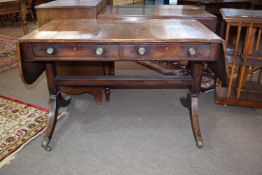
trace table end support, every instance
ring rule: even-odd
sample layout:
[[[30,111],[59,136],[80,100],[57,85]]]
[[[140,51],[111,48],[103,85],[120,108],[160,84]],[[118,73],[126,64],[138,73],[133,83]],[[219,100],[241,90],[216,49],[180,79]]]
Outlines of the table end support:
[[[181,97],[180,99],[181,103],[184,107],[188,108],[190,115],[191,124],[193,133],[195,140],[197,148],[202,148],[204,144],[203,143],[203,139],[201,133],[199,122],[198,113],[198,96],[197,94],[193,94],[190,90],[187,95],[187,97]]]
[[[61,94],[61,92],[59,92],[55,95],[50,95],[49,98],[49,108],[48,121],[46,129],[44,133],[43,140],[42,139],[42,144],[41,146],[47,151],[51,151],[52,149],[49,145],[50,142],[54,131],[56,126],[58,111],[59,107],[65,107],[70,104],[71,98],[67,99],[65,99]]]

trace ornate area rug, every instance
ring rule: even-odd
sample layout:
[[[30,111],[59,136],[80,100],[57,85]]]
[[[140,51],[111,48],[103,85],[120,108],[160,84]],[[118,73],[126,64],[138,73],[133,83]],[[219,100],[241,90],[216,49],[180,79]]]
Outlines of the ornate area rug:
[[[176,75],[183,76],[188,75],[190,74],[190,70],[188,67],[188,62],[186,61],[138,61],[138,63],[142,65],[158,72],[165,75]],[[203,72],[203,74],[201,84],[201,90],[204,92],[211,91],[209,90],[214,90],[215,86],[215,80],[214,82],[215,77],[214,73],[210,70],[209,70],[207,66],[205,66]]]
[[[45,108],[23,102],[6,97],[0,95],[0,169],[4,165],[9,163],[10,160],[14,159],[15,155],[19,150],[33,139],[43,132],[47,124],[48,118],[48,110]],[[58,116],[60,117],[63,115],[61,114]]]
[[[16,38],[15,38],[8,36],[0,35],[0,72],[2,72],[9,69],[17,66],[16,46],[17,41]]]

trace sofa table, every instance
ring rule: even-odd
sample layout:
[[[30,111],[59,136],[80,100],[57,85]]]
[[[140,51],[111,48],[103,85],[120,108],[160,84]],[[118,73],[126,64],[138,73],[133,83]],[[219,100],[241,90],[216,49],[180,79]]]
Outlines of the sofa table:
[[[208,63],[219,79],[226,85],[225,59],[223,49],[223,40],[199,22],[195,20],[181,20],[177,19],[163,20],[156,19],[142,20],[83,19],[81,20],[55,20],[50,22],[29,34],[19,39],[18,50],[20,54],[19,62],[20,74],[25,83],[31,83],[35,81],[39,75],[37,67],[41,65],[45,68],[49,92],[49,116],[48,125],[45,131],[42,146],[47,150],[51,150],[49,143],[55,128],[57,117],[58,109],[69,104],[69,100],[65,100],[62,96],[59,89],[61,87],[87,86],[90,87],[102,86],[117,87],[147,87],[170,86],[178,88],[185,88],[189,89],[187,97],[180,100],[185,107],[188,107],[191,118],[192,128],[197,147],[201,148],[203,144],[198,117],[198,96],[200,92],[200,83],[203,66],[204,63]],[[152,60],[189,61],[191,65],[191,75],[185,76],[140,76],[102,75],[62,76],[56,74],[56,63],[71,61],[79,62],[106,61],[139,61],[142,60]]]
[[[58,0],[36,6],[38,27],[40,27],[48,22],[52,20],[73,19],[97,19],[95,18],[104,19],[142,19],[140,20],[149,19],[194,19],[200,22],[209,28],[210,30],[215,31],[217,22],[216,16],[215,16],[196,6],[185,5],[139,5],[117,6],[106,5],[106,0],[79,1],[73,0],[68,1]],[[87,63],[67,62],[57,64],[57,75],[81,75],[90,74],[95,75],[114,74],[114,62],[92,62],[92,64],[84,65]],[[105,98],[108,102],[110,98],[110,88],[106,87],[64,87],[61,91],[70,94],[90,93],[94,98],[98,104],[102,102],[102,89],[104,90]],[[74,69],[70,68],[72,64],[75,64]]]

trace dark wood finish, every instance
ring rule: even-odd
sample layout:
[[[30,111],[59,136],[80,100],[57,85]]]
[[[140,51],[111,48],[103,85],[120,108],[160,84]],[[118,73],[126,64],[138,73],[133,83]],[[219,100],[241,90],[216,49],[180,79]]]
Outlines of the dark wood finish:
[[[49,93],[49,108],[48,121],[47,126],[44,133],[43,142],[42,144],[43,148],[47,150],[47,151],[51,151],[51,147],[48,146],[49,142],[53,135],[53,131],[54,132],[57,120],[57,116],[59,107],[64,107],[70,104],[70,100],[65,100],[60,93],[58,85],[56,85],[56,82],[54,78],[55,78],[57,74],[56,71],[56,67],[54,63],[47,63],[46,66],[46,75]]]
[[[35,72],[29,67],[22,66],[29,62],[40,63],[44,64],[47,77],[48,86],[50,97],[50,105],[49,120],[42,145],[46,150],[50,150],[49,143],[53,133],[57,116],[57,110],[61,104],[68,104],[60,95],[60,87],[79,87],[98,86],[115,87],[122,86],[126,87],[139,86],[151,86],[154,88],[158,86],[172,86],[189,88],[189,93],[187,102],[191,118],[192,128],[198,149],[203,146],[198,117],[198,96],[200,92],[200,82],[204,63],[223,64],[215,66],[221,69],[217,73],[217,77],[222,77],[220,81],[225,81],[226,77],[224,61],[217,60],[224,60],[222,46],[223,40],[209,30],[196,20],[160,20],[154,19],[142,21],[89,19],[91,20],[61,20],[53,21],[33,32],[19,39],[20,66],[19,66],[22,78],[27,79],[30,74]],[[90,62],[99,60],[101,62],[109,63],[108,60],[115,61],[131,60],[136,61],[141,59],[148,60],[153,57],[156,60],[172,60],[176,61],[182,58],[189,61],[192,66],[191,76],[185,76],[177,77],[169,76],[153,77],[113,76],[109,68],[104,77],[98,76],[61,76],[57,74],[55,63],[71,61],[73,58],[69,59],[73,54],[75,62]],[[131,54],[134,48],[143,48],[143,46],[149,46],[146,51],[142,49],[139,50],[140,58],[135,56],[130,57],[126,55],[126,51]],[[97,57],[93,57],[93,49],[87,49],[87,53],[81,49],[75,52],[74,47],[78,48],[90,44],[90,48],[97,47],[100,49],[96,50]],[[106,44],[109,53],[105,57],[101,56],[101,49],[100,44]],[[47,45],[51,46],[46,51],[49,55],[43,55],[40,48],[46,48]],[[34,47],[38,49],[40,56],[33,54]],[[56,52],[54,46],[58,46],[63,49]],[[184,48],[190,48],[187,55],[184,52]],[[152,52],[157,46],[161,47],[157,51]],[[110,45],[112,48],[115,54],[111,53]],[[147,57],[146,52],[153,54]],[[170,47],[171,49],[163,49],[163,47]],[[196,59],[201,55],[203,59]]]
[[[98,13],[103,9],[106,4],[106,0],[58,0],[36,6],[37,18],[38,26],[40,27],[48,22],[52,20],[59,19],[92,19],[96,18]],[[80,63],[71,62],[69,63],[61,63],[57,64],[57,71],[59,75],[100,75],[104,75],[104,71],[103,64],[94,62],[92,65],[84,63],[78,64]],[[96,87],[94,88],[87,88],[80,87],[76,88],[62,88],[62,91],[69,94],[73,94],[90,93],[94,98],[97,104],[102,103],[102,98],[101,89]],[[75,69],[70,68],[74,64]]]
[[[216,32],[222,36],[225,34],[223,33],[219,33],[221,32],[221,28],[223,29],[225,25],[223,21],[220,13],[220,9],[225,8],[245,9],[246,9],[250,7],[250,0],[210,0],[178,0],[178,4],[185,5],[195,5],[204,8],[206,11],[215,15],[218,17],[217,23],[217,27]]]
[[[192,79],[190,76],[183,77],[183,79],[180,77],[173,76],[163,77],[148,77],[138,76],[140,77],[134,76],[118,76],[113,76],[78,76],[80,77],[74,76],[57,76],[56,81],[59,86],[90,86],[107,86],[128,87],[132,87],[143,86],[141,87],[157,85],[168,86],[173,86],[187,88],[191,85]]]
[[[204,59],[213,59],[210,57],[210,53],[206,51],[206,47],[207,48],[212,46],[208,44],[200,44],[188,43],[186,44],[180,44],[176,45],[172,44],[152,45],[148,44],[140,45],[127,45],[123,46],[123,53],[121,59],[130,60],[134,59],[135,58],[138,60],[153,60],[157,59],[162,58],[162,59],[171,60],[176,56],[177,60],[181,60],[182,61],[190,59],[191,61],[192,57],[195,61],[200,61]],[[190,56],[189,51],[190,48],[194,48],[196,50],[196,54],[194,56]],[[138,51],[140,47],[145,48],[145,54],[141,56]]]
[[[262,1],[260,0],[250,0],[251,2],[251,9],[262,9]]]
[[[35,7],[36,9],[38,21],[38,26],[40,27],[50,21],[56,19],[92,19],[96,18],[98,14],[105,6],[107,1],[105,0],[56,0],[58,1],[53,1],[48,3],[42,4]]]
[[[105,62],[104,65],[104,71],[106,76],[113,75],[114,75],[114,70],[112,73],[113,68],[114,69],[112,65],[114,65],[114,62]],[[109,102],[110,100],[110,96],[111,92],[109,87],[107,85],[104,89],[105,99],[106,97],[106,102]]]
[[[136,59],[137,60],[157,60],[162,59],[169,60],[173,60],[174,56],[178,61],[186,61],[194,59],[196,61],[208,60],[213,61],[217,58],[209,56],[214,49],[211,44],[197,44],[193,42],[190,42],[183,44],[162,43],[158,45],[150,44],[139,44],[133,45],[129,44],[121,46],[109,44],[107,45],[101,44],[103,45],[97,44],[97,45],[77,43],[71,43],[65,46],[63,43],[55,43],[48,43],[26,44],[27,49],[26,52],[29,57],[26,59],[34,61],[36,58],[39,62],[40,60],[47,61],[47,60],[54,61],[58,61],[62,59],[68,61],[82,60],[83,61],[89,60],[96,61],[108,61],[123,60],[127,61]],[[96,55],[96,49],[102,48],[104,52],[102,55]],[[52,48],[55,52],[51,55],[48,55],[47,50],[48,48]],[[145,53],[142,55],[139,54],[139,48],[145,48]],[[195,55],[190,55],[190,48],[194,48],[195,52]],[[107,70],[107,75],[110,75],[109,70]],[[206,50],[208,47],[208,51]]]
[[[232,8],[241,9],[245,9],[250,7],[250,0],[218,0],[220,1],[214,0],[178,0],[178,4],[185,5],[196,5],[204,7],[206,11],[207,11],[218,16],[220,15],[220,9],[223,8]]]
[[[134,21],[127,19],[128,20],[91,19],[87,20],[55,20],[21,38],[20,37],[20,42],[33,43],[37,44],[41,43],[45,44],[60,43],[72,45],[75,42],[79,44],[86,44],[90,43],[98,45],[103,44],[110,44],[114,45],[114,43],[118,44],[123,42],[126,44],[138,44],[142,45],[145,43],[158,43],[160,44],[179,41],[181,43],[211,44],[212,43],[221,43],[221,38],[215,34],[198,21],[194,20],[167,19],[165,20],[155,19]],[[159,37],[162,40],[158,41]]]
[[[133,5],[131,6],[107,6],[99,13],[98,18],[101,19],[118,19],[135,20],[158,19],[195,19],[197,20],[213,31],[216,31],[216,24],[217,24],[215,16],[211,14],[206,12],[202,7],[193,6],[189,5],[138,5]],[[108,94],[110,93],[108,89],[105,90],[107,99],[109,99]],[[133,52],[134,51],[133,49],[132,54],[133,56],[137,56],[137,51]],[[163,49],[167,49],[165,48],[163,47]],[[141,60],[141,57],[137,57],[140,58]],[[131,53],[126,53],[129,54]],[[147,54],[149,57],[148,53]]]
[[[186,98],[182,98],[180,99],[182,104],[183,105],[189,109],[189,111],[193,133],[194,136],[196,141],[197,147],[202,147],[203,145],[203,141],[200,128],[198,116],[198,98],[200,91],[200,86],[203,68],[203,63],[199,62],[193,62],[191,66],[192,78],[192,84],[189,92],[188,93]]]
[[[134,20],[157,19],[193,19],[197,20],[206,26],[211,30],[214,31],[216,30],[216,17],[213,15],[205,11],[203,8],[195,6],[187,5],[167,5],[169,6],[163,5],[133,5],[131,6],[107,6],[99,13],[98,18],[101,19],[129,19]]]
[[[27,7],[26,5],[27,1],[25,0],[1,0],[0,3],[0,16],[2,15],[6,15],[11,14],[20,13],[22,22],[22,26],[24,34],[27,34],[29,32],[28,29],[27,21],[26,16]]]
[[[47,3],[53,0],[32,0],[33,4],[35,5],[39,5],[45,3]]]
[[[45,44],[39,43],[39,45],[33,45],[32,48],[32,53],[33,57],[36,57],[46,59],[46,57],[50,57],[51,59],[50,55],[47,54],[46,49],[50,48],[51,46],[54,50],[54,52],[52,55],[52,60],[55,56],[58,60],[62,57],[67,57],[63,59],[74,61],[76,57],[88,57],[92,58],[93,57],[99,59],[103,57],[104,58],[118,58],[119,56],[119,46],[117,45],[109,45],[101,44],[97,45],[79,44],[64,45],[60,43]],[[104,52],[99,58],[96,54],[96,49],[98,48],[102,48]],[[71,54],[69,56],[68,52],[69,53]]]
[[[196,19],[205,25],[214,32],[216,28],[216,17],[208,13],[202,9],[198,7],[194,6],[167,6],[159,5],[155,6],[149,5],[119,6],[118,7],[112,6],[107,6],[102,10],[105,4],[103,0],[98,0],[89,2],[85,1],[74,1],[66,2],[61,0],[59,1],[53,2],[41,5],[36,7],[38,16],[38,25],[41,26],[47,22],[54,19],[80,19],[97,18],[98,12],[100,12],[98,18],[102,18],[106,19],[113,18],[120,18],[129,19],[134,17],[137,19],[153,19],[151,18],[160,19],[172,19],[176,18],[181,19]],[[108,68],[111,75],[114,71],[114,64],[110,63],[104,64],[111,66],[104,67],[97,63],[96,69],[83,69],[80,67],[71,70],[61,63],[60,63],[58,67],[58,74],[62,73],[65,74],[71,74],[78,70],[78,72],[74,75],[80,75],[78,74],[86,75],[90,74],[95,75],[107,74],[106,72]],[[106,101],[107,99],[108,101],[110,92],[109,88],[105,88]],[[75,94],[76,90],[75,88],[73,93],[72,90],[68,90],[65,89],[62,91]],[[92,96],[95,96],[99,90],[95,90]],[[90,92],[90,89],[86,88],[84,92]],[[75,64],[73,61],[69,64]],[[78,91],[79,93],[82,91]]]

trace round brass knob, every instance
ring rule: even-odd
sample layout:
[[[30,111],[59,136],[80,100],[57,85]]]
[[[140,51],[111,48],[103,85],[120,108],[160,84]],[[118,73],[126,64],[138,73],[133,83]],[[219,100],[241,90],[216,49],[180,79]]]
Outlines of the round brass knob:
[[[140,47],[138,50],[138,52],[140,55],[144,55],[146,51],[144,47]]]
[[[196,49],[194,48],[189,48],[188,51],[190,53],[188,54],[192,56],[196,54]]]
[[[96,55],[102,55],[104,52],[103,48],[100,47],[96,49]]]
[[[50,55],[54,53],[54,49],[51,47],[49,48],[47,48],[46,51],[47,54]]]

